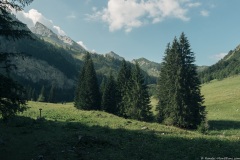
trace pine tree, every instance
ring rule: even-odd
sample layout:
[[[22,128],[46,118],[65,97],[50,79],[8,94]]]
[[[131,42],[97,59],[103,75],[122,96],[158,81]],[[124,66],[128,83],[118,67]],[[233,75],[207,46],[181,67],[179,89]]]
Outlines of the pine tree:
[[[101,95],[103,95],[105,87],[106,87],[106,78],[103,78],[101,83],[100,86],[100,91]]]
[[[18,55],[20,53],[14,53],[4,52],[0,51],[0,64],[1,68],[5,69],[5,73],[1,72],[0,75],[0,115],[1,113],[3,119],[6,119],[13,115],[14,115],[18,112],[22,112],[27,109],[26,102],[26,96],[24,96],[25,93],[24,88],[15,81],[10,77],[10,72],[14,64],[11,64],[10,56],[11,57]],[[22,10],[25,5],[27,5],[33,1],[31,0],[19,0],[11,1],[3,0],[5,1],[0,1],[0,37],[6,38],[6,40],[17,40],[21,38],[25,38],[27,37],[31,38],[31,32],[26,30],[20,29],[22,28],[26,26],[26,25],[18,21],[13,19],[11,14],[10,14],[13,10],[18,11]],[[1,43],[0,46],[1,48]]]
[[[159,103],[157,107],[158,113],[158,118],[159,122],[184,128],[197,128],[197,126],[201,124],[201,122],[205,121],[205,107],[201,104],[203,104],[203,98],[200,93],[200,82],[197,75],[196,66],[192,63],[196,61],[195,60],[194,54],[195,53],[191,52],[190,45],[187,39],[183,33],[180,38],[180,40],[174,39],[171,46],[169,44],[165,52],[165,56],[162,64],[160,76],[158,84],[159,88],[158,95],[159,99]]]
[[[90,110],[97,110],[101,109],[101,100],[98,83],[96,74],[93,63],[91,57],[89,53],[87,53],[85,57],[84,64],[79,77],[79,80],[77,88],[75,95],[75,107],[79,109]]]
[[[43,102],[46,100],[45,97],[45,89],[44,84],[41,89],[40,93],[38,97],[38,100],[36,101]]]
[[[137,62],[132,72],[131,78],[129,82],[128,83],[127,93],[123,96],[123,102],[125,106],[125,113],[128,118],[131,118],[144,121],[151,121],[153,117],[152,115],[150,103],[150,98],[148,93],[147,86],[144,81],[144,77],[141,72],[141,70],[138,64]]]
[[[121,67],[118,73],[117,82],[117,106],[119,113],[117,113],[121,116],[125,116],[125,107],[126,107],[123,101],[123,96],[127,93],[127,89],[128,85],[131,75],[131,69],[130,65],[127,64],[125,60],[123,60],[121,66]]]
[[[27,100],[31,100],[32,88],[31,86],[27,86],[26,89],[26,94],[27,92],[26,96],[27,94]]]
[[[54,101],[54,92],[55,88],[53,83],[52,85],[49,92],[48,98],[48,102],[53,103]]]
[[[206,119],[206,115],[205,106],[203,106],[204,99],[200,91],[200,81],[198,77],[196,64],[194,64],[195,60],[195,58],[194,54],[191,50],[189,42],[187,38],[184,33],[182,33],[179,40],[181,51],[181,53],[183,56],[182,60],[184,65],[183,66],[183,86],[184,90],[183,101],[184,106],[182,116],[183,117],[180,122],[182,126],[182,127],[189,128],[195,128],[202,123],[205,123]]]
[[[36,101],[35,88],[33,88],[31,94],[31,99],[32,101]]]
[[[110,72],[110,76],[107,81],[105,87],[102,98],[102,109],[107,112],[114,114],[117,114],[118,113],[117,106],[117,96],[116,83],[111,73]]]

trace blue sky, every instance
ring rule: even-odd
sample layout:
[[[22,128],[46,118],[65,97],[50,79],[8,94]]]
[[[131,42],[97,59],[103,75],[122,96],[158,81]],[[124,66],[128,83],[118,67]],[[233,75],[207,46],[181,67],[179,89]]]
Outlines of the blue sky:
[[[128,60],[144,57],[152,61],[161,62],[167,43],[172,41],[175,36],[179,36],[184,31],[190,42],[192,50],[196,56],[196,65],[211,65],[215,63],[231,50],[235,48],[240,42],[240,23],[239,19],[240,11],[240,0],[234,0],[229,1],[225,0],[35,0],[29,6],[25,7],[24,11],[17,13],[17,17],[24,22],[30,27],[39,21],[58,33],[67,35],[84,46],[90,51],[94,51],[100,54],[104,54],[113,51]]]

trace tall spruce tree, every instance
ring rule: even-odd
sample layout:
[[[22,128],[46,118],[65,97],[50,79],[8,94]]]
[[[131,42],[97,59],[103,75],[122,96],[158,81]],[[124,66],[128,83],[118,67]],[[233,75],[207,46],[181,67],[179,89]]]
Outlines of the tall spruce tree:
[[[20,85],[10,77],[10,72],[14,64],[11,64],[11,60],[10,59],[11,57],[19,54],[20,53],[15,53],[3,52],[1,49],[1,43],[0,46],[0,65],[2,72],[1,70],[0,77],[0,114],[2,115],[3,119],[6,119],[13,115],[14,115],[18,112],[22,112],[27,109],[26,102],[26,97],[24,96],[25,92],[22,86]],[[26,25],[14,19],[10,13],[14,10],[17,11],[21,11],[25,5],[31,4],[30,3],[34,0],[1,0],[0,3],[0,37],[2,38],[6,38],[6,40],[17,40],[21,38],[25,38],[27,37],[31,38],[31,32],[23,29]],[[2,70],[4,68],[5,72]]]
[[[193,64],[195,61],[194,53],[191,51],[189,43],[186,36],[182,33],[179,40],[175,39],[173,40],[172,45],[168,44],[163,61],[162,65],[158,84],[159,88],[158,94],[159,102],[157,107],[158,113],[158,121],[166,124],[171,125],[177,126],[183,128],[187,128],[194,129],[203,122],[205,121],[206,111],[205,113],[205,108],[203,105],[203,98],[200,92],[200,82],[197,75],[196,66]]]
[[[148,93],[147,86],[144,81],[144,77],[141,72],[141,70],[137,62],[135,66],[133,69],[130,81],[128,83],[127,93],[123,96],[123,102],[125,106],[125,111],[126,117],[135,119],[143,121],[151,121],[153,117],[151,110],[149,94]]]
[[[79,109],[90,110],[100,110],[101,108],[101,98],[99,90],[98,82],[96,74],[93,63],[89,52],[85,56],[84,65],[82,69],[79,77],[79,81],[77,87],[75,95],[75,107]]]
[[[125,107],[126,107],[124,102],[123,101],[123,96],[126,95],[127,91],[128,83],[130,79],[131,75],[131,66],[127,64],[128,63],[124,60],[122,60],[121,68],[120,69],[118,73],[117,82],[117,106],[119,113],[117,113],[121,116],[125,116]]]
[[[55,101],[55,97],[54,99],[55,95],[54,94],[55,90],[55,86],[53,83],[52,85],[49,92],[48,97],[48,102],[53,103]]]
[[[100,91],[101,95],[103,95],[105,87],[106,87],[106,82],[107,84],[105,76],[102,80],[101,84],[100,85]]]
[[[114,79],[114,78],[110,72],[110,76],[107,80],[106,85],[105,83],[105,87],[102,97],[102,109],[107,112],[114,114],[117,114],[118,113],[117,102],[117,94],[116,83]]]
[[[39,94],[38,99],[37,101],[42,102],[46,101],[45,93],[45,89],[44,85],[43,85]]]

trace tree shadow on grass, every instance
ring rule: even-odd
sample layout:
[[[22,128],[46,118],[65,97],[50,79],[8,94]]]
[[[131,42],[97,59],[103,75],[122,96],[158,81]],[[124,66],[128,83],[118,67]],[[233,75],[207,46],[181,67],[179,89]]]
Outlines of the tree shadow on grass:
[[[236,130],[236,129],[240,130],[240,121],[236,121],[220,120],[212,120],[208,121],[208,122],[210,126],[210,130],[229,130],[231,129]]]
[[[238,149],[240,148],[240,143],[223,139],[219,140],[215,138],[205,137],[186,137],[167,134],[164,135],[153,132],[149,130],[138,130],[112,129],[107,127],[95,126],[91,126],[77,122],[67,122],[51,121],[43,119],[41,120],[36,120],[24,117],[16,117],[6,124],[0,121],[0,159],[7,160],[11,160],[15,159],[22,160],[30,159],[37,160],[43,158],[46,160],[75,160],[82,159],[86,160],[90,159],[97,160],[123,160],[128,159],[132,160],[169,159],[167,160],[175,159],[188,160],[201,159],[201,157],[240,157],[240,153]]]

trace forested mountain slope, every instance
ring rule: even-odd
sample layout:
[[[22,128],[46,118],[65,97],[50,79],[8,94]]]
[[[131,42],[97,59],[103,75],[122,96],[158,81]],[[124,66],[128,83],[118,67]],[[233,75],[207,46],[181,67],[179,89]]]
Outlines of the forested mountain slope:
[[[236,75],[240,73],[240,45],[233,50],[229,51],[229,53],[222,59],[215,64],[209,67],[199,74],[200,78],[202,83],[208,82],[214,79],[221,79],[232,76],[232,75]]]
[[[35,24],[35,28],[30,28],[34,32],[32,35],[33,39],[23,39],[15,41],[1,37],[0,38],[1,47],[0,50],[6,52],[20,52],[27,57],[16,57],[11,61],[16,65],[17,69],[12,72],[14,77],[29,90],[34,90],[35,97],[37,97],[44,85],[46,95],[53,86],[57,91],[58,89],[59,99],[71,100],[74,96],[75,84],[79,74],[83,62],[83,58],[87,51],[80,45],[67,36],[61,36],[54,33],[49,29],[39,22]],[[98,77],[99,85],[103,78],[109,75],[111,71],[115,78],[121,65],[122,58],[115,53],[111,52],[105,55],[94,53],[91,54]],[[156,83],[156,77],[150,76],[144,70],[143,72],[146,79],[146,84]],[[65,94],[62,98],[61,94]],[[128,63],[134,66],[129,61]],[[27,27],[26,30],[30,30]]]

